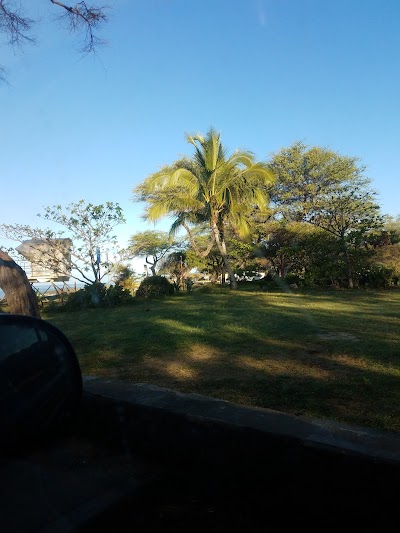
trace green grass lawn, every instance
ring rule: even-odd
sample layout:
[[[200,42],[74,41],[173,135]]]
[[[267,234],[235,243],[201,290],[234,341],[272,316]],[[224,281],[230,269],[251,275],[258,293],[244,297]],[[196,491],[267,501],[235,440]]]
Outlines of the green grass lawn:
[[[159,301],[138,302],[132,306],[105,310],[90,310],[66,313],[44,312],[43,317],[56,325],[69,337],[77,352],[83,373],[141,383],[150,383],[187,392],[195,392],[249,405],[266,407],[310,417],[329,418],[350,423],[400,432],[400,291],[365,292],[361,291],[273,293],[223,290],[216,289],[210,292],[198,290]]]

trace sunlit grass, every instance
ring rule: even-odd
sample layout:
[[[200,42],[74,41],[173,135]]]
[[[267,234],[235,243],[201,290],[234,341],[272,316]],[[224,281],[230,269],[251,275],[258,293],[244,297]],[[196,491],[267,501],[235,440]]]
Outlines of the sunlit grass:
[[[400,291],[365,292],[361,291],[275,293],[218,290],[209,293],[195,292],[179,295],[165,300],[145,302],[124,308],[44,315],[64,331],[75,346],[83,372],[109,378],[156,384],[188,392],[197,392],[241,403],[276,409],[310,417],[326,417],[352,423],[396,431],[400,430]]]

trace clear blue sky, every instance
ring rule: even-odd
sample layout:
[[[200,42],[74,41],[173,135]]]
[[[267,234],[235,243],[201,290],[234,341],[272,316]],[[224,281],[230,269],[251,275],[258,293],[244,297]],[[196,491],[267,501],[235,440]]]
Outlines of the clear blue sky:
[[[0,64],[8,68],[9,85],[0,86],[0,136],[1,222],[38,224],[37,214],[43,205],[64,204],[83,198],[94,203],[120,202],[129,223],[118,231],[121,245],[125,245],[130,234],[148,227],[140,218],[144,206],[132,203],[132,188],[159,167],[191,151],[184,138],[185,132],[206,131],[211,125],[221,132],[223,141],[230,149],[245,148],[252,150],[260,160],[297,140],[310,144],[328,147],[345,155],[358,156],[367,167],[384,213],[396,216],[400,213],[399,197],[400,149],[399,143],[400,105],[400,0],[111,0],[110,21],[103,34],[110,43],[95,57],[80,58],[76,51],[78,42],[52,22],[53,14],[59,11],[48,2],[22,1],[43,18],[35,31],[40,43],[19,53],[1,44]]]

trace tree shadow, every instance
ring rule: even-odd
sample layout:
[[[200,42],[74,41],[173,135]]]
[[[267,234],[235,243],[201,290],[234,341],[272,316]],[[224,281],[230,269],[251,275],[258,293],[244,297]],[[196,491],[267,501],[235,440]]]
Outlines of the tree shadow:
[[[244,404],[270,408],[313,417],[329,418],[386,429],[400,431],[400,400],[399,383],[400,369],[396,355],[399,332],[394,322],[388,322],[390,337],[383,330],[384,321],[366,306],[362,313],[346,305],[340,314],[334,309],[308,307],[300,295],[283,295],[216,293],[209,295],[186,295],[162,301],[142,303],[136,306],[102,311],[87,311],[62,322],[62,328],[77,346],[83,372],[108,378],[128,380],[132,382],[151,383],[185,392],[196,392]],[[324,338],[320,334],[327,332],[355,331],[356,340]],[[387,308],[386,313],[391,316],[394,310]],[[308,301],[316,301],[308,294]]]

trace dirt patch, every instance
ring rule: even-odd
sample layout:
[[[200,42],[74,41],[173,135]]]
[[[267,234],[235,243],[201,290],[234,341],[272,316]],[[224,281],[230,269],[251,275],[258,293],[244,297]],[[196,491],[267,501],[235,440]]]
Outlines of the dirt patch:
[[[214,360],[218,359],[221,355],[220,351],[210,346],[203,344],[196,343],[191,346],[189,352],[186,356],[195,361],[205,361]]]
[[[348,341],[359,341],[359,339],[353,334],[345,332],[335,331],[337,332],[325,332],[318,335],[318,337],[322,340],[329,340]]]

